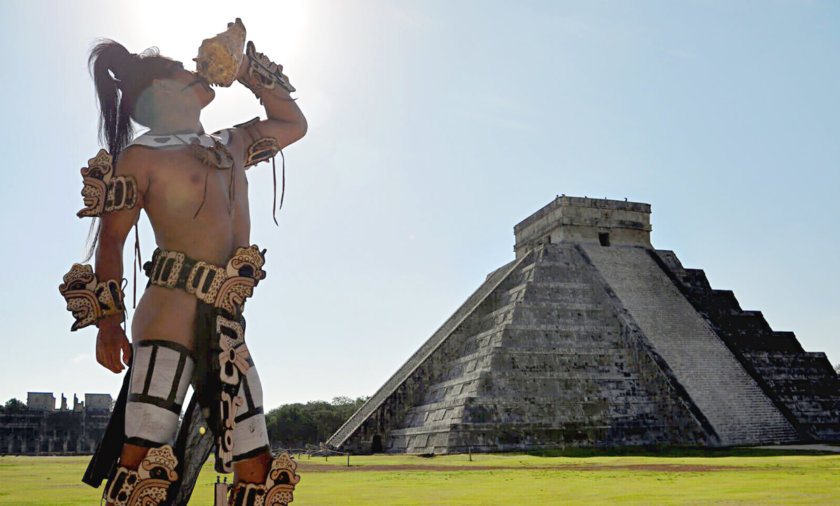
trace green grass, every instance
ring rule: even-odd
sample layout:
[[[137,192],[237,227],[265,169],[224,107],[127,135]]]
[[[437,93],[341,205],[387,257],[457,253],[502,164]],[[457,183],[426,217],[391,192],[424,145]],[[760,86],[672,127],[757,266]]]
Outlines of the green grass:
[[[665,449],[652,456],[629,451],[617,456],[595,451],[577,452],[550,452],[547,456],[532,454],[475,454],[471,463],[466,454],[430,458],[407,456],[352,456],[348,469],[346,457],[316,458],[298,457],[299,473],[303,479],[296,489],[294,505],[379,504],[383,505],[470,504],[602,504],[607,503],[654,504],[840,504],[840,456],[755,450],[734,450],[720,451]],[[47,505],[98,504],[101,492],[81,484],[79,480],[87,463],[86,457],[8,457],[0,457],[0,505]],[[191,504],[207,506],[212,505],[212,486],[215,476],[209,461],[200,477]]]

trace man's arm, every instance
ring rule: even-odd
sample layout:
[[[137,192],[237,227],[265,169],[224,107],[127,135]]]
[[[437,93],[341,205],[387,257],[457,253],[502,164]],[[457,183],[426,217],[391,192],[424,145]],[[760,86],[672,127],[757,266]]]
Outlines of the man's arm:
[[[261,137],[271,137],[277,141],[279,150],[304,137],[307,130],[307,122],[302,112],[288,91],[279,85],[269,89],[261,86],[258,79],[248,75],[249,58],[246,56],[243,60],[238,72],[237,79],[252,90],[259,98],[265,107],[267,119],[244,128],[237,129],[236,135],[240,136],[244,146],[248,146],[255,140]]]
[[[142,161],[142,150],[130,148],[120,155],[114,171],[118,175],[133,175],[138,182],[138,202],[132,209],[102,214],[101,225],[95,259],[95,272],[99,280],[115,279],[123,280],[123,249],[125,240],[131,228],[136,222],[144,202],[144,196],[149,186],[149,179]],[[98,322],[99,331],[97,336],[96,351],[97,362],[117,374],[123,370],[123,364],[129,365],[131,357],[131,346],[122,328],[120,315],[109,315]],[[122,351],[123,358],[121,363],[119,351]]]

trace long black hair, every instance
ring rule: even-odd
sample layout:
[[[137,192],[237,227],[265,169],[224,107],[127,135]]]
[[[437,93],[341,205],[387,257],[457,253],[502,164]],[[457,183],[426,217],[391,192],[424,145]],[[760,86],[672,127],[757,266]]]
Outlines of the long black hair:
[[[104,39],[95,45],[90,54],[88,62],[93,77],[100,108],[99,128],[100,138],[108,147],[108,151],[115,159],[132,139],[134,132],[131,119],[147,127],[149,120],[142,99],[143,92],[151,85],[153,80],[169,76],[177,62],[159,55],[157,48],[149,48],[139,54],[130,53],[124,46],[112,40]]]
[[[130,53],[124,46],[112,40],[104,39],[95,45],[91,51],[88,62],[94,82],[100,110],[99,133],[101,141],[106,144],[109,152],[113,157],[115,163],[118,156],[131,141],[134,133],[132,120],[142,125],[149,126],[148,104],[143,93],[152,83],[154,79],[170,76],[177,62],[159,55],[157,48],[148,48],[140,54]],[[96,248],[101,228],[100,218],[94,218],[88,235],[83,262],[87,262],[92,256]],[[139,248],[136,242],[135,249]]]

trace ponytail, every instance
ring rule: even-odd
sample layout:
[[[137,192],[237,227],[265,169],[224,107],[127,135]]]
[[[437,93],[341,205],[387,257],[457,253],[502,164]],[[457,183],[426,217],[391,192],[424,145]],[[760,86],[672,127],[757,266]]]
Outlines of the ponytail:
[[[100,139],[107,145],[109,153],[116,159],[119,154],[132,141],[134,131],[131,119],[142,124],[146,123],[144,115],[137,115],[137,103],[141,93],[149,87],[154,79],[169,76],[173,61],[159,55],[156,48],[148,49],[139,55],[130,53],[124,46],[112,40],[105,39],[98,43],[91,51],[88,62],[94,82],[100,107],[99,130]]]
[[[131,60],[135,57],[125,47],[118,43],[110,40],[105,40],[96,45],[90,53],[89,62],[100,106],[99,130],[100,138],[107,146],[110,154],[115,157],[119,154],[130,141],[133,134],[133,129],[129,120],[130,110],[124,93],[120,92],[120,84],[129,72],[129,68],[132,64]]]

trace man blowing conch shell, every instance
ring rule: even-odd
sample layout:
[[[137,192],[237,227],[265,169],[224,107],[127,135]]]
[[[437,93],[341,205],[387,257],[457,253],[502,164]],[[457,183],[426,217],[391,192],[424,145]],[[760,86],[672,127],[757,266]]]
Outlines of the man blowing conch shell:
[[[107,477],[104,495],[109,505],[187,504],[197,471],[212,446],[216,449],[216,471],[235,474],[228,501],[234,505],[287,504],[298,481],[294,462],[286,453],[272,458],[264,416],[260,380],[244,339],[243,304],[264,277],[265,251],[251,243],[247,169],[270,158],[306,134],[307,122],[290,94],[293,88],[279,66],[245,42],[245,28],[239,19],[224,32],[203,42],[196,61],[198,72],[187,71],[181,63],[148,50],[134,55],[116,41],[101,41],[91,52],[90,61],[101,113],[100,130],[107,145],[82,169],[84,206],[78,216],[100,219],[94,266],[75,264],[59,288],[75,318],[72,330],[97,324],[96,360],[115,374],[130,366],[109,426],[83,480],[96,487]],[[153,229],[158,249],[143,268],[150,280],[133,314],[130,343],[121,323],[125,320],[123,250],[126,238],[143,209]],[[265,107],[267,120],[254,120],[211,134],[204,133],[199,114],[216,96],[212,86],[230,86],[236,80],[250,89]],[[196,390],[179,431],[178,422],[189,385]],[[132,121],[149,129],[134,138]],[[212,443],[196,444],[203,436]]]

